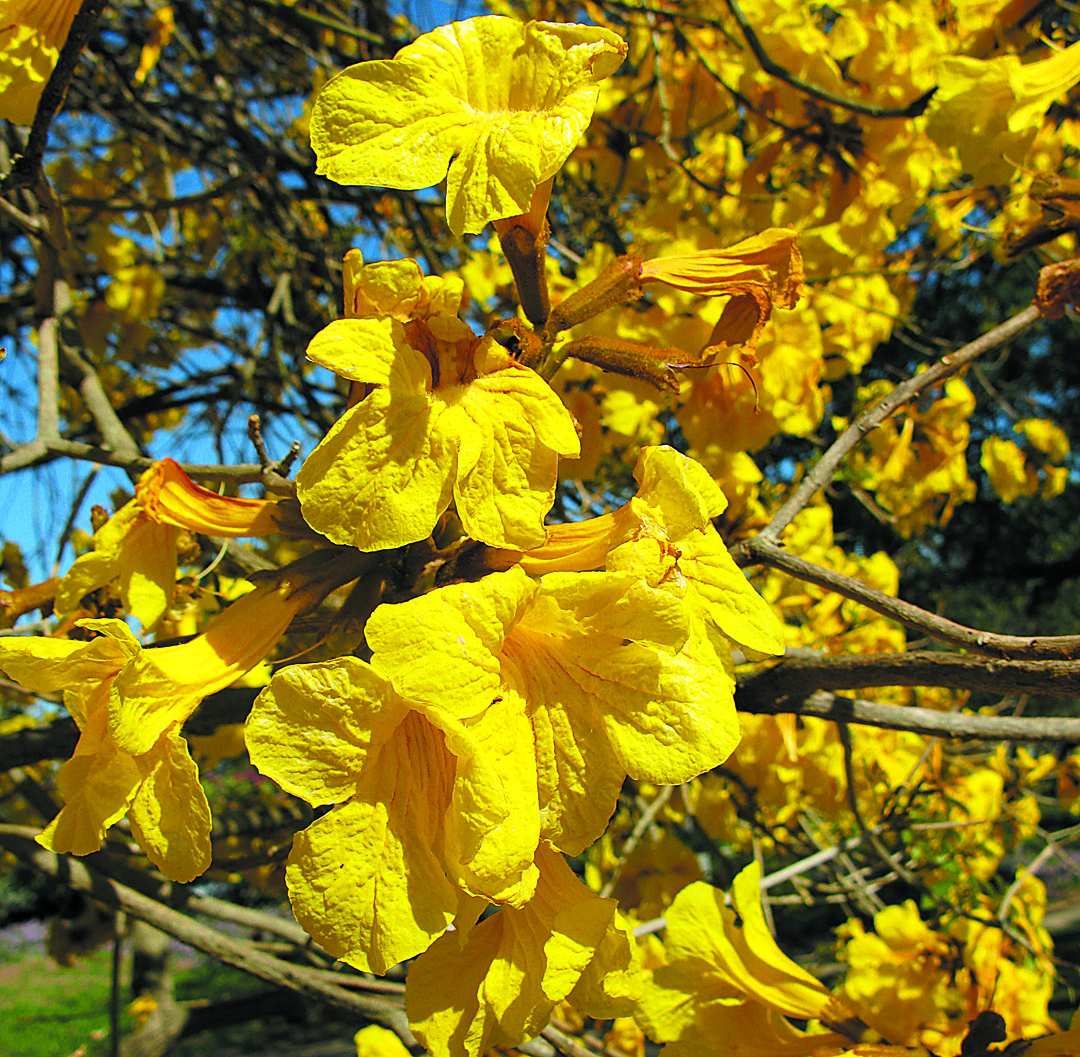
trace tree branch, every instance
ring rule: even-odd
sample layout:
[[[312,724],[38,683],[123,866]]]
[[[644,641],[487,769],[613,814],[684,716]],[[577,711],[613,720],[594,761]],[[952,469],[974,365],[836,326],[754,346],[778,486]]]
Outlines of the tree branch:
[[[131,456],[98,446],[60,438],[46,442],[36,439],[20,446],[0,458],[0,476],[46,463],[62,457],[68,457],[130,470],[146,470],[156,461],[148,456]],[[273,468],[265,469],[257,464],[220,465],[178,463],[188,476],[199,481],[261,484],[270,491],[279,494],[293,494],[295,485],[279,476]]]
[[[860,415],[829,448],[757,537],[771,543],[777,542],[783,530],[831,478],[844,457],[873,429],[923,390],[955,374],[962,367],[984,353],[1004,345],[1031,327],[1042,315],[1034,304],[997,327],[953,353],[949,353],[926,371],[911,378],[897,386],[877,404]],[[741,546],[733,549],[733,555],[740,564],[746,564]]]
[[[79,393],[99,430],[106,446],[122,455],[132,458],[142,455],[139,447],[118,417],[106,393],[96,370],[73,350],[64,348],[65,358],[82,374],[83,379],[78,388]]]
[[[0,185],[0,193],[26,187],[37,188],[41,174],[41,163],[47,143],[50,125],[60,109],[84,46],[93,34],[106,0],[84,0],[73,21],[55,67],[41,94],[24,153],[17,158],[12,169]]]
[[[735,695],[738,711],[750,714],[811,716],[843,723],[850,723],[948,738],[1030,742],[1051,741],[1070,743],[1080,743],[1080,718],[1044,717],[1003,717],[944,712],[919,707],[892,705],[855,698],[842,697],[826,691],[818,691],[802,699],[786,698],[769,702],[751,698],[741,699],[741,690]]]
[[[737,707],[742,711],[773,710],[772,706],[788,697],[798,698],[818,690],[840,690],[890,686],[929,686],[982,691],[998,694],[1022,693],[1076,696],[1080,693],[1080,661],[1033,661],[985,659],[945,652],[912,652],[896,654],[872,654],[785,660],[749,678],[739,689],[736,699]],[[782,707],[775,710],[782,713],[788,710]]]
[[[411,1037],[403,1009],[389,1000],[357,994],[327,980],[325,973],[280,960],[258,950],[250,943],[224,935],[99,872],[90,862],[49,852],[35,843],[36,831],[23,827],[0,824],[0,844],[23,861],[72,888],[85,892],[106,905],[118,908],[219,961],[320,1002],[327,1003],[386,1025],[402,1037]]]
[[[742,544],[742,554],[751,560],[745,564],[759,564],[785,572],[799,579],[833,591],[907,627],[953,645],[963,647],[985,656],[1008,659],[1053,660],[1071,660],[1080,657],[1080,635],[1031,637],[994,634],[958,624],[898,598],[892,597],[853,578],[814,564],[790,554],[779,546],[759,536]]]

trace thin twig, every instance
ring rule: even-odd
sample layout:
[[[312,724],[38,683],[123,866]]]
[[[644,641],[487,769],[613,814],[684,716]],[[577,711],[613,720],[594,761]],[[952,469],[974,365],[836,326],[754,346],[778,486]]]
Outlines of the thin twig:
[[[912,887],[924,888],[919,878],[887,849],[875,830],[868,825],[862,815],[858,802],[854,770],[854,751],[849,727],[846,722],[837,722],[838,737],[842,746],[848,805],[861,834],[885,866]]]
[[[923,114],[937,87],[924,93],[904,107],[885,107],[862,103],[840,97],[799,78],[771,59],[765,51],[751,25],[737,4],[729,2],[728,7],[743,33],[748,45],[762,67],[766,72],[803,93],[819,100],[874,119],[906,118],[916,117]],[[677,16],[673,11],[641,4],[632,4],[623,0],[605,0],[604,6],[653,18],[659,16],[671,21]],[[721,20],[683,10],[678,10],[677,17],[682,22],[724,30],[725,26]]]
[[[665,786],[661,790],[644,811],[623,845],[619,857],[612,870],[611,874],[599,892],[600,898],[608,898],[616,885],[627,860],[642,838],[654,822],[658,814],[669,801],[674,790],[674,786]]]
[[[1010,319],[954,353],[947,354],[927,370],[898,385],[876,405],[861,414],[830,447],[778,511],[757,538],[776,544],[783,530],[831,478],[845,456],[874,428],[925,389],[955,374],[965,365],[984,353],[997,348],[1016,338],[1041,318],[1040,310],[1033,304]],[[736,560],[745,565],[744,550],[739,546],[732,551]]]
[[[749,21],[735,0],[726,0],[728,8],[743,33],[748,45],[765,72],[801,92],[825,103],[843,108],[851,112],[878,119],[887,118],[912,118],[920,116],[926,109],[937,88],[932,88],[901,108],[885,107],[859,103],[833,94],[798,77],[773,60],[766,52]]]
[[[0,476],[66,457],[117,467],[127,470],[146,470],[156,461],[146,456],[130,456],[95,445],[59,438],[44,442],[35,437],[35,440],[22,445],[0,458]],[[268,471],[257,464],[220,465],[180,463],[181,468],[192,479],[210,482],[259,483],[272,492],[292,494],[296,486],[273,471]]]

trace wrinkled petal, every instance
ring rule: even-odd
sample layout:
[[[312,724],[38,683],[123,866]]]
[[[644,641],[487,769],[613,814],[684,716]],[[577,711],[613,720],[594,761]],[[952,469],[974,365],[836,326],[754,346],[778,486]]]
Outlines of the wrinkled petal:
[[[0,640],[0,670],[32,692],[46,694],[54,694],[69,688],[73,682],[102,682],[115,675],[132,654],[121,645],[111,640],[88,642],[69,639],[57,639],[34,636],[22,637],[11,636]]]
[[[126,814],[143,777],[136,762],[130,755],[118,751],[112,743],[105,741],[94,753],[77,753],[62,765],[57,775],[57,788],[65,799],[65,805],[37,840],[45,847],[55,852],[86,855],[99,849],[107,829]]]
[[[286,790],[315,806],[346,801],[355,791],[357,778],[394,732],[408,710],[388,681],[367,665],[352,657],[341,657],[329,662],[289,667],[275,674],[268,687],[260,693],[245,724],[245,739],[252,764]]]
[[[462,448],[475,447],[477,457],[461,464],[453,498],[467,535],[495,547],[531,547],[545,540],[544,519],[554,499],[559,456],[574,458],[580,455],[580,445],[571,417],[549,386],[534,372],[510,359],[502,348],[490,342],[487,355],[476,355],[479,378],[462,393],[460,407],[469,424]]]
[[[590,121],[600,81],[611,74],[621,61],[627,47],[613,32],[595,27],[528,22],[490,15],[440,27],[399,51],[394,59],[362,63],[345,70],[327,83],[314,106],[311,124],[312,145],[318,157],[317,171],[340,183],[417,189],[448,180],[447,217],[454,234],[479,232],[488,221],[525,213],[537,186],[561,168]]]
[[[317,333],[307,347],[306,354],[309,359],[349,380],[388,387],[393,393],[416,394],[429,391],[432,384],[430,364],[423,355],[408,343],[402,322],[387,315],[380,318],[351,318],[336,320]]]
[[[133,835],[150,860],[170,879],[179,883],[188,883],[209,869],[211,858],[211,817],[209,805],[199,780],[198,768],[192,759],[186,742],[175,730],[162,735],[154,749],[136,761],[142,780],[128,813]]]
[[[369,620],[364,633],[373,652],[371,666],[390,679],[403,698],[431,703],[460,719],[480,713],[499,695],[502,684],[498,656],[506,634],[535,596],[537,586],[518,568],[488,576],[475,583],[448,586],[400,604],[379,606]]]
[[[360,777],[353,800],[331,811],[295,837],[287,871],[287,882],[294,915],[303,928],[333,956],[364,971],[382,973],[401,961],[424,951],[452,920],[459,899],[434,850],[442,844],[442,805],[449,801],[453,779],[453,758],[446,750],[442,735],[416,713],[410,714]]]
[[[532,732],[522,699],[508,690],[478,716],[462,721],[430,708],[425,713],[445,732],[448,749],[458,758],[452,799],[446,815],[447,858],[456,879],[472,894],[518,906],[528,901],[535,891],[537,872],[533,862],[540,836],[540,816]]]
[[[781,622],[772,609],[756,591],[743,572],[735,563],[716,530],[710,527],[706,532],[680,540],[679,569],[692,589],[708,622],[750,656],[770,656],[784,653],[784,640]]]
[[[577,571],[601,567],[637,572],[648,584],[674,591],[718,633],[754,657],[779,654],[785,649],[781,622],[738,569],[711,521],[726,508],[726,499],[704,467],[668,446],[643,448],[635,470],[639,492],[619,510],[596,519],[549,528],[546,544],[523,554],[520,567],[535,575],[553,570]],[[644,546],[643,539],[655,539],[663,554]],[[722,656],[729,648],[718,640],[716,649]]]
[[[569,1003],[579,1010],[588,1010],[590,1015],[598,1019],[609,1019],[631,1015],[635,1011],[642,987],[642,976],[637,944],[631,927],[621,915],[616,911],[594,956],[568,996]]]
[[[357,1048],[357,1057],[410,1057],[409,1051],[404,1045],[398,1035],[389,1029],[378,1025],[372,1024],[357,1031],[353,1040]]]
[[[297,476],[298,494],[306,520],[317,530],[334,542],[368,552],[402,546],[426,538],[450,503],[457,466],[456,444],[441,419],[446,408],[422,395],[393,399],[387,390],[378,389],[342,416],[304,463]]]
[[[508,680],[528,702],[535,736],[545,837],[569,854],[577,854],[599,836],[611,814],[624,776],[667,785],[681,783],[724,761],[738,742],[740,733],[733,700],[734,682],[729,673],[684,656],[637,644],[632,625],[620,626],[615,634],[559,634],[561,602],[573,600],[573,591],[561,599],[564,578],[552,573],[542,583],[551,596],[528,612],[507,637],[503,650]],[[643,640],[650,641],[655,614],[644,610],[637,615]],[[600,583],[611,574],[593,574]]]
[[[558,854],[542,846],[537,853],[540,880],[534,898],[520,910],[506,907],[470,928],[464,941],[454,932],[442,937],[410,967],[405,1003],[412,1030],[429,1051],[455,1057],[476,1057],[494,1046],[513,1047],[542,1031],[556,1003],[568,995],[604,941],[615,910],[614,901],[599,898],[584,887]]]

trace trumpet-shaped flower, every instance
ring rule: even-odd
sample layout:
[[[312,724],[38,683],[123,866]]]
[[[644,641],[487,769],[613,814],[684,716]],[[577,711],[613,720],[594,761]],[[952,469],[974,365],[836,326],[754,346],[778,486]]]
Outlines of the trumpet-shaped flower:
[[[617,510],[597,518],[550,527],[546,544],[522,555],[521,567],[532,574],[558,570],[619,569],[639,572],[651,585],[678,595],[704,623],[714,647],[722,654],[729,653],[732,642],[754,657],[784,652],[781,623],[736,565],[711,521],[725,510],[728,501],[704,467],[669,447],[643,447],[633,474],[639,483],[638,494]]]
[[[543,542],[543,520],[553,500],[559,456],[576,457],[580,450],[573,420],[548,384],[489,337],[479,338],[455,315],[462,286],[423,278],[414,261],[356,269],[347,263],[346,309],[375,314],[337,320],[313,338],[307,356],[371,392],[343,415],[302,466],[297,478],[298,495],[307,523],[332,540],[369,552],[424,540],[452,501],[469,536],[495,546],[526,547]]]
[[[666,965],[652,972],[638,1010],[645,1031],[657,1041],[668,1042],[667,1057],[683,1057],[714,1052],[717,1038],[724,1039],[725,1051],[739,1057],[799,1057],[820,1048],[824,1052],[847,1051],[852,1041],[833,1032],[809,1034],[795,1028],[786,1018],[823,1020],[836,1023],[848,1020],[853,1013],[814,978],[782,953],[765,924],[760,899],[760,867],[753,863],[736,877],[731,890],[731,907],[725,905],[724,892],[697,881],[678,895],[666,915]]]
[[[55,610],[61,616],[76,610],[82,597],[117,578],[124,607],[149,631],[161,620],[172,598],[175,585],[177,540],[182,529],[223,537],[263,536],[279,531],[302,532],[302,523],[286,502],[225,497],[194,484],[172,459],[154,463],[139,479],[134,500],[126,504],[95,533],[93,550],[79,557],[62,580],[56,593]]]
[[[311,601],[304,591],[293,592],[268,586],[250,592],[209,623],[204,633],[186,644],[144,650],[123,621],[110,619],[82,621],[82,627],[99,634],[89,642],[46,638],[6,638],[0,641],[0,669],[34,693],[63,693],[65,704],[82,732],[73,757],[61,767],[56,781],[66,803],[38,840],[50,850],[85,855],[99,848],[107,828],[126,814],[134,836],[152,862],[174,881],[189,882],[204,871],[210,863],[210,813],[195,766],[179,728],[205,696],[229,685],[268,654],[298,610]]]
[[[1042,117],[1053,102],[1080,80],[1080,44],[1075,44],[1040,61],[1023,64],[1017,55],[1004,55],[986,60],[954,55],[940,60],[936,91],[929,114],[927,133],[942,147],[957,147],[963,168],[970,173],[977,187],[1008,182],[1034,140]]]
[[[247,722],[246,739],[254,765],[289,791],[315,805],[338,804],[295,839],[286,875],[294,914],[307,931],[331,954],[365,971],[381,972],[426,949],[453,919],[464,893],[524,903],[535,888],[537,874],[532,862],[539,836],[536,778],[529,727],[520,701],[508,697],[471,717],[457,719],[449,709],[413,705],[396,692],[389,681],[359,659],[340,658],[332,662],[291,667],[277,674],[259,697]]]
[[[496,701],[521,700],[532,730],[542,836],[563,851],[577,855],[603,832],[625,778],[675,785],[725,760],[739,739],[730,663],[702,663],[683,648],[691,634],[689,614],[678,597],[647,585],[637,574],[624,572],[552,573],[536,583],[517,567],[474,583],[448,586],[401,604],[379,606],[367,623],[366,636],[373,653],[371,663],[406,699],[442,708],[462,721],[478,715]]]
[[[789,309],[794,308],[800,296],[803,282],[803,259],[796,243],[797,233],[790,228],[771,228],[725,249],[701,251],[646,260],[640,268],[640,283],[658,282],[696,294],[708,296],[731,295],[707,344],[708,349],[720,349],[744,345],[753,350],[774,307]]]
[[[441,26],[400,50],[393,59],[367,62],[348,68],[329,81],[314,104],[310,138],[318,159],[317,171],[342,184],[365,184],[410,189],[432,186],[447,177],[447,219],[454,234],[479,232],[487,222],[527,213],[536,188],[559,171],[591,120],[600,82],[616,70],[626,51],[625,43],[608,29],[581,25],[518,21],[491,15]]]
[[[629,1013],[636,988],[636,955],[629,930],[617,919],[615,901],[598,897],[582,885],[559,854],[543,844],[535,856],[540,878],[533,898],[521,908],[504,907],[478,923],[484,904],[476,900],[465,906],[455,921],[455,930],[444,935],[410,967],[406,988],[406,1007],[412,1030],[429,1051],[450,1057],[476,1057],[496,1046],[511,1048],[540,1033],[557,1003],[567,998],[581,1010],[602,1019]]]
[[[52,71],[80,4],[80,0],[0,0],[0,116],[22,125],[32,124],[41,93]]]

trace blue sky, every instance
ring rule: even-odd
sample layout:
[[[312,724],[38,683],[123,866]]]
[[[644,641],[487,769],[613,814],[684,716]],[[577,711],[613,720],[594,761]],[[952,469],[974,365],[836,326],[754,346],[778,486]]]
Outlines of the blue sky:
[[[74,525],[89,531],[91,506],[97,503],[111,510],[118,490],[131,490],[131,482],[122,470],[59,458],[49,465],[0,477],[0,537],[18,542],[35,581],[65,570],[73,557],[70,545],[58,554],[58,541],[64,532],[75,496],[82,496]],[[34,438],[36,426],[36,348],[26,334],[19,343],[10,335],[0,334],[0,342],[9,353],[0,367],[0,385],[7,404],[4,416],[9,441],[18,445]],[[401,12],[423,32],[452,20],[484,13],[484,7],[473,0],[406,0],[390,8]],[[178,431],[173,437],[160,436],[150,454],[156,457],[172,456],[183,462],[219,462],[209,436]],[[242,416],[238,416],[226,461],[251,462],[255,457],[246,438]],[[284,454],[293,435],[302,442],[306,455],[315,443],[299,429],[267,440],[273,457]],[[199,190],[197,175],[190,174],[195,183],[176,187],[179,195]],[[0,274],[0,295],[10,285],[11,277]],[[215,350],[208,348],[205,353],[208,360],[215,357]],[[298,84],[301,95],[307,88]]]

